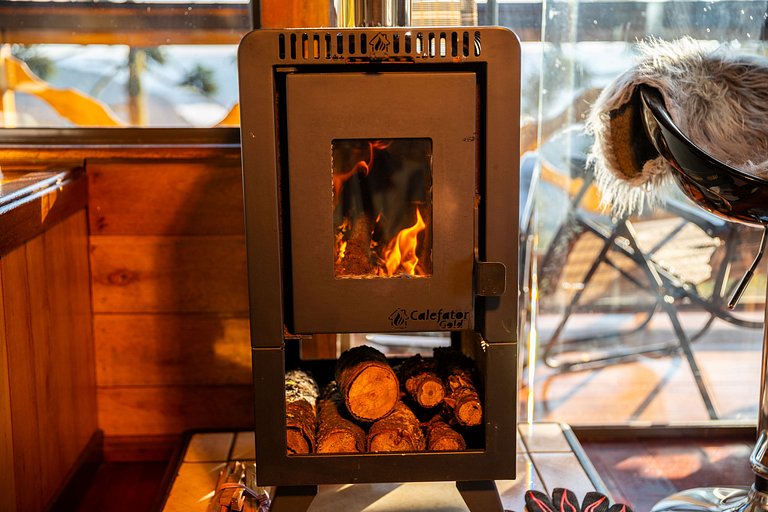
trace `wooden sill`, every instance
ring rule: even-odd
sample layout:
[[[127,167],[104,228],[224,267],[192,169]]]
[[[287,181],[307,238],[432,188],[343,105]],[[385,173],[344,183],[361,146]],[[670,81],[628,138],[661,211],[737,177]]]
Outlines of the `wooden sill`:
[[[87,199],[87,187],[84,170],[80,168],[42,171],[24,173],[20,172],[5,172],[0,182],[0,257],[33,238],[61,220],[86,207]]]
[[[11,129],[0,129],[0,167],[5,168],[9,166],[48,164],[87,159],[122,158],[181,159],[192,159],[216,157],[240,158],[240,132],[238,128],[15,128]]]

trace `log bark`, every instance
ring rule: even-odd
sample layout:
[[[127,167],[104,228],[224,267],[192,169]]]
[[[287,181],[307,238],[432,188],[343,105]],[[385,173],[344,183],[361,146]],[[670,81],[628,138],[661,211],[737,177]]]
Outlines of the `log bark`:
[[[437,371],[437,363],[433,360],[425,360],[420,355],[416,355],[403,362],[399,369],[399,378],[405,390],[412,399],[422,407],[426,409],[431,409],[442,403],[445,395],[445,386]]]
[[[460,425],[468,427],[480,425],[483,417],[482,404],[474,382],[476,373],[474,361],[456,349],[450,348],[437,348],[434,352],[438,367],[446,382],[447,392],[444,402],[453,415],[455,419]]]
[[[316,381],[308,373],[300,370],[294,370],[286,373],[285,380],[286,408],[286,437],[288,454],[301,454],[312,453],[315,449],[316,409],[316,404],[319,391]]]
[[[427,449],[430,451],[460,451],[466,449],[466,443],[462,435],[447,424],[440,416],[436,416],[424,425],[427,439]]]
[[[399,398],[399,381],[382,353],[370,346],[358,346],[342,353],[337,362],[335,376],[347,409],[355,419],[365,422],[373,422],[389,414],[393,409]]]
[[[423,451],[426,447],[426,442],[419,421],[407,405],[398,401],[392,413],[371,425],[368,433],[367,446],[369,452],[400,452]]]
[[[317,453],[360,453],[366,451],[366,435],[363,429],[346,417],[343,399],[336,383],[332,382],[324,389],[322,397],[319,402],[318,407]]]
[[[346,245],[343,258],[337,259],[336,268],[336,274],[346,276],[366,276],[373,275],[374,268],[371,257],[371,235],[373,227],[371,220],[366,214],[361,214],[352,221],[352,227]]]

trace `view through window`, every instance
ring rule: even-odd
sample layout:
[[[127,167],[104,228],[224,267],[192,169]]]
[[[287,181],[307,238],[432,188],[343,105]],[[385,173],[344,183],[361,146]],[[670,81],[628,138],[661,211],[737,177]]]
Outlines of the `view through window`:
[[[734,53],[765,53],[766,1],[724,2],[551,1],[542,3],[540,40],[524,44],[522,144],[528,154],[522,159],[521,182],[534,184],[522,192],[524,198],[530,193],[533,207],[523,212],[520,229],[525,232],[523,297],[529,299],[521,314],[526,321],[521,344],[526,345],[521,398],[524,414],[531,419],[593,424],[641,422],[668,423],[717,420],[750,420],[756,416],[759,391],[760,359],[766,281],[762,267],[735,312],[728,311],[724,302],[758,250],[760,230],[724,222],[701,210],[676,190],[665,191],[669,200],[630,217],[612,215],[594,183],[588,155],[592,142],[583,125],[584,115],[603,87],[636,62],[638,41],[654,37],[670,40],[687,35],[713,48],[724,45]],[[488,3],[500,23],[524,33],[527,27],[519,27],[518,2]]]

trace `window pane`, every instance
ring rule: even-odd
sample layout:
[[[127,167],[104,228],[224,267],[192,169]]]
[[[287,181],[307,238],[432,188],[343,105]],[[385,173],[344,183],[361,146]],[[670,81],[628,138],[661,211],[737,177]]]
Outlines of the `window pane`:
[[[236,48],[240,38],[250,29],[250,6],[243,2],[76,2],[72,3],[44,2],[25,3],[19,8],[12,2],[0,2],[0,27],[6,43],[0,46],[0,59],[12,70],[0,123],[4,127],[39,127],[96,126],[211,127],[219,124],[237,126],[239,119],[237,109]]]
[[[604,209],[588,158],[592,140],[583,127],[584,115],[603,87],[633,65],[637,52],[635,41],[652,35],[670,40],[687,34],[713,47],[728,43],[734,52],[765,53],[765,42],[758,40],[765,21],[766,4],[763,0],[734,2],[617,2],[557,1],[544,3],[542,43],[524,43],[523,62],[523,149],[533,150],[524,161],[521,182],[534,181],[533,188],[522,193],[534,195],[535,207],[521,225],[531,245],[521,268],[528,269],[522,288],[528,309],[521,314],[529,323],[523,339],[528,346],[523,397],[532,419],[564,421],[575,424],[625,423],[638,420],[660,423],[705,421],[715,417],[730,420],[746,420],[756,417],[766,279],[757,275],[735,313],[727,312],[724,302],[756,253],[760,231],[721,222],[672,189],[665,205],[646,205],[642,214],[619,218]],[[521,19],[519,3],[499,1],[499,21],[514,26]],[[528,87],[540,77],[540,88]],[[694,369],[704,377],[697,382]],[[709,399],[715,414],[706,407]]]

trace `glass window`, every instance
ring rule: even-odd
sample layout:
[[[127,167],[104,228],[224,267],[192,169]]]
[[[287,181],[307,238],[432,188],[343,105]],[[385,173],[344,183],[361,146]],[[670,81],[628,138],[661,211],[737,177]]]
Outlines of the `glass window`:
[[[0,111],[0,126],[9,127],[196,127],[233,126],[238,125],[236,51],[240,37],[250,29],[250,5],[244,1],[172,2],[16,2],[12,0],[0,3],[0,67],[8,77],[3,84],[3,107]]]
[[[639,421],[659,423],[751,419],[757,412],[766,277],[756,277],[735,312],[727,311],[726,300],[758,249],[760,231],[720,221],[672,189],[662,205],[646,205],[641,214],[617,216],[603,203],[588,160],[592,140],[583,127],[584,116],[603,87],[635,63],[637,41],[653,36],[670,40],[687,35],[713,47],[727,43],[734,52],[765,53],[765,42],[759,38],[767,19],[765,1],[718,2],[556,1],[542,3],[540,42],[523,43],[523,115],[521,136],[524,152],[521,183],[530,183],[534,207],[520,219],[528,246],[523,248],[524,306],[521,316],[527,320],[523,343],[527,346],[522,401],[529,419],[599,424]],[[497,9],[499,22],[519,30],[521,3],[491,0],[478,6],[482,20],[487,9]],[[519,34],[531,33],[531,27],[521,27]]]
[[[334,249],[335,274],[336,278],[355,277],[427,277],[432,275],[431,224],[432,211],[431,190],[432,141],[428,139],[396,139],[388,140],[338,139],[332,141],[332,177],[335,244]]]

